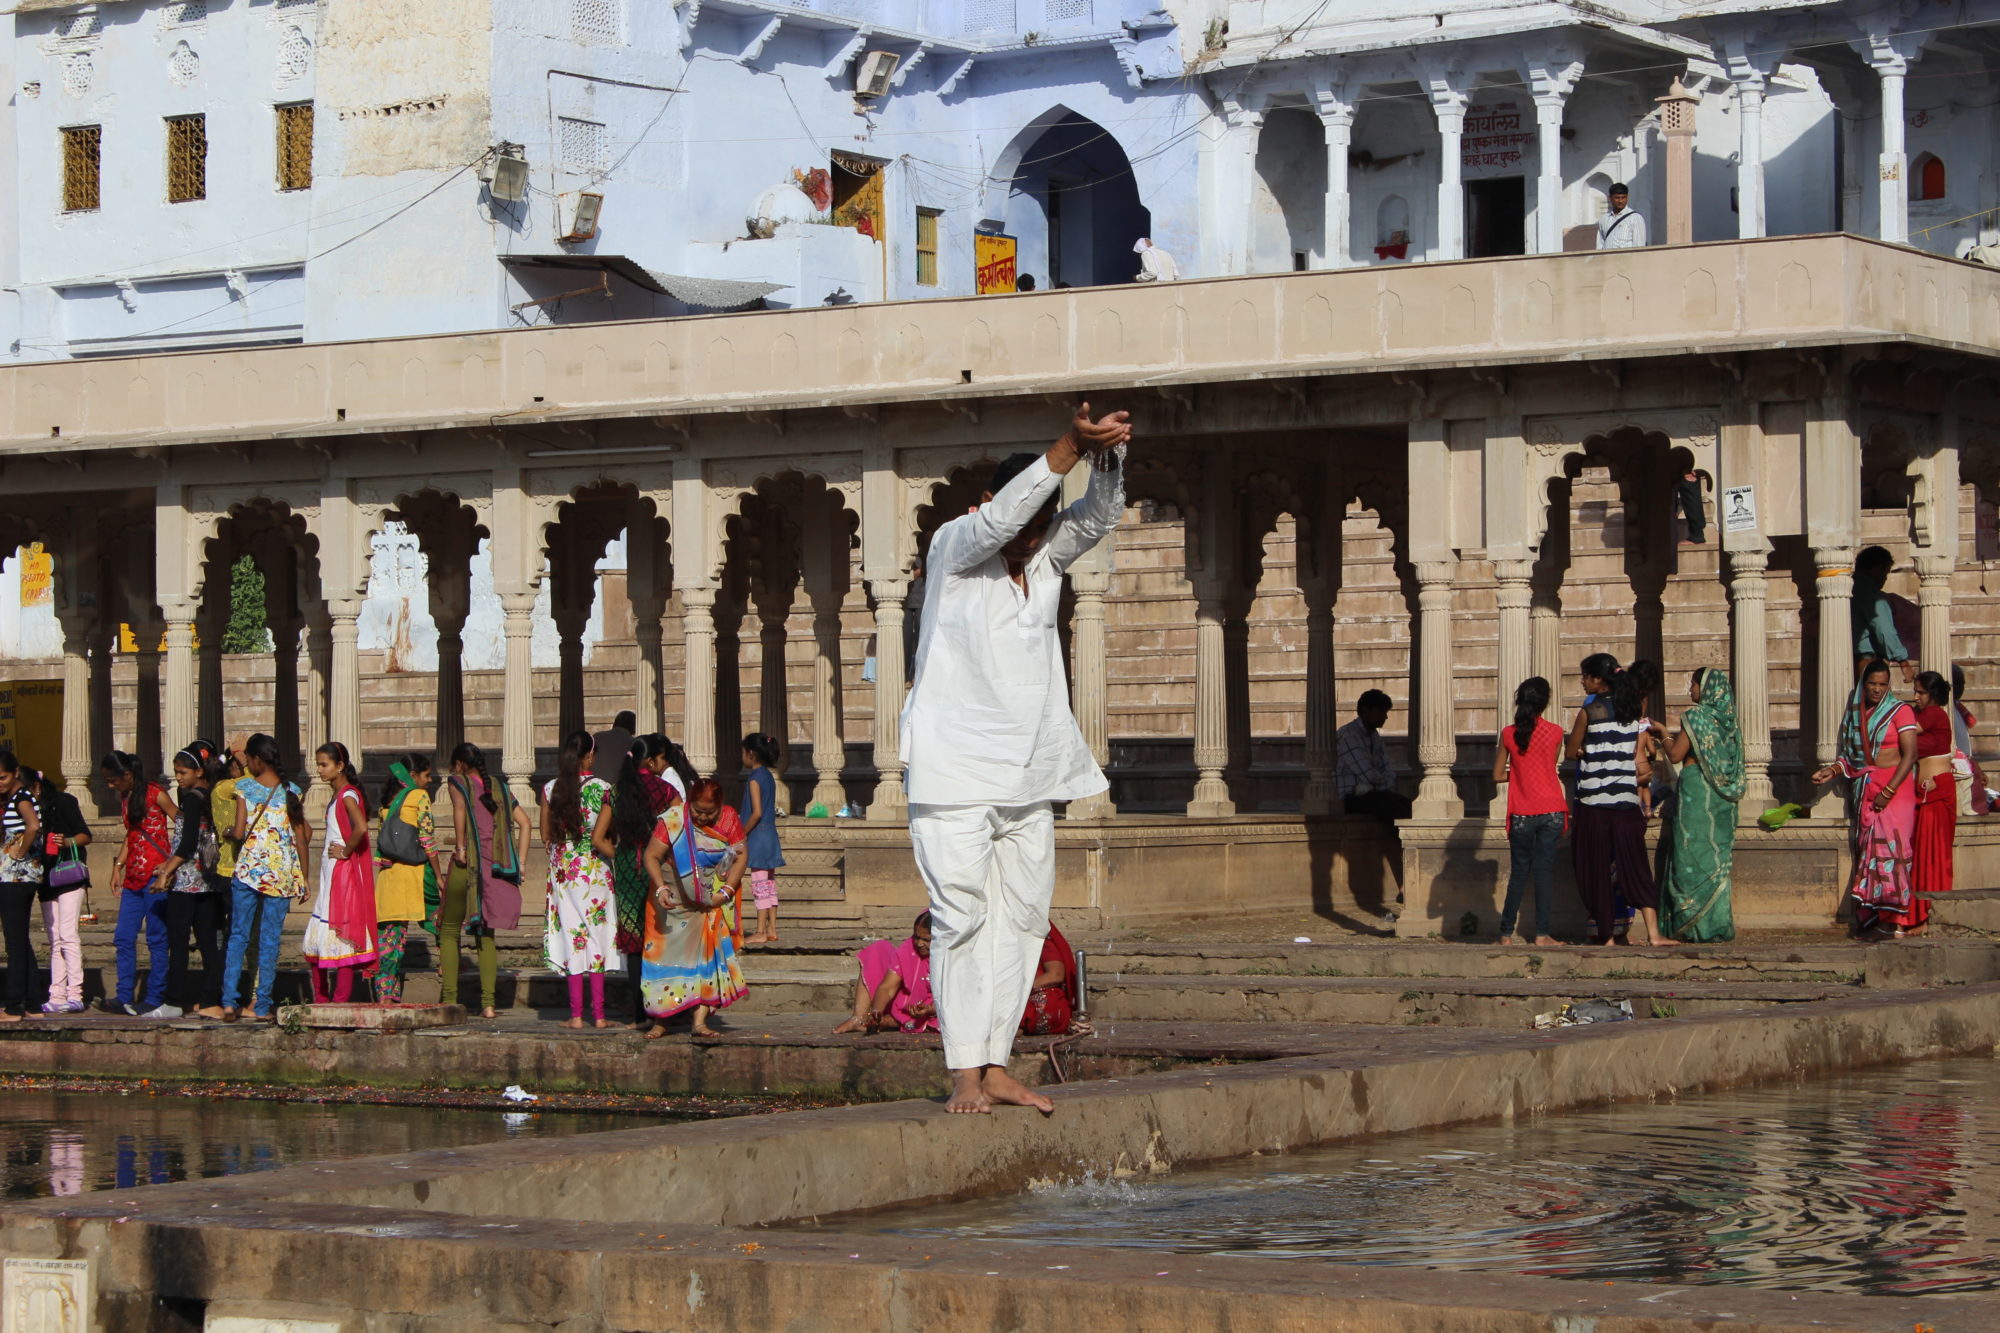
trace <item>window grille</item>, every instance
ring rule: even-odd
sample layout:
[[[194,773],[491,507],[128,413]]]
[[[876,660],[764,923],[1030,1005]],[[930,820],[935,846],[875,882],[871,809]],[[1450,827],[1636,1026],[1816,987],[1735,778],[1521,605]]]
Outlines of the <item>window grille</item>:
[[[100,206],[101,125],[88,125],[62,128],[62,187],[64,212],[96,211]]]
[[[293,26],[288,29],[280,41],[278,53],[278,77],[281,82],[290,82],[302,77],[309,71],[312,50],[310,41],[299,27]]]
[[[75,41],[89,40],[101,35],[101,19],[94,13],[85,13],[73,16],[60,23],[57,35],[58,40]]]
[[[61,62],[62,83],[65,94],[78,98],[84,97],[90,90],[94,77],[94,58],[88,51],[65,54]]]
[[[931,286],[938,285],[938,237],[940,209],[919,208],[916,212],[916,281],[918,285]]]
[[[207,147],[204,115],[197,114],[167,118],[167,193],[170,204],[206,199],[205,174]]]
[[[976,33],[1015,32],[1017,21],[1015,0],[965,0],[964,17],[967,31]]]
[[[208,11],[207,0],[176,0],[163,10],[163,24],[168,27],[184,27],[202,23],[206,20]]]
[[[575,41],[587,44],[617,44],[621,39],[622,0],[571,0],[572,34]]]
[[[169,59],[169,72],[172,82],[184,86],[192,82],[199,75],[200,59],[187,43],[184,41],[177,44]]]
[[[1092,17],[1092,0],[1046,0],[1046,19],[1051,24],[1086,21]]]
[[[276,106],[276,168],[277,188],[283,192],[310,189],[313,182],[313,166],[314,108],[312,103]]]
[[[585,173],[603,171],[607,164],[606,127],[600,123],[565,117],[558,117],[558,138],[559,160],[565,170]]]

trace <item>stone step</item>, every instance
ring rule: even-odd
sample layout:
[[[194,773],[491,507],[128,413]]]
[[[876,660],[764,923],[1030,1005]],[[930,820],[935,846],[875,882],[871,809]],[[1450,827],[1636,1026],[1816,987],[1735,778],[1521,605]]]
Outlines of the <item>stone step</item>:
[[[1805,1003],[1852,994],[1856,987],[1834,983],[1686,983],[1577,979],[1349,978],[1293,977],[1244,978],[1165,976],[1107,980],[1092,976],[1090,1014],[1094,1022],[1107,1030],[1123,1019],[1264,1023],[1283,1022],[1462,1026],[1515,1029],[1533,1026],[1536,1015],[1559,1011],[1564,1004],[1592,1000],[1631,1000],[1635,1019],[1680,1017],[1780,1004]]]
[[[2000,889],[1976,888],[1924,894],[1931,906],[1931,932],[1948,937],[1963,938],[2000,939]]]

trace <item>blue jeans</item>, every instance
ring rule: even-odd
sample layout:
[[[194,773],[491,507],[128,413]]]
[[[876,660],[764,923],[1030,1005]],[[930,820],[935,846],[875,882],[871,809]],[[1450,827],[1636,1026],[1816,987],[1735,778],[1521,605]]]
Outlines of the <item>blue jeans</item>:
[[[1565,818],[1561,813],[1510,817],[1508,823],[1511,854],[1511,871],[1499,928],[1501,935],[1512,935],[1528,883],[1532,877],[1535,895],[1535,938],[1549,937],[1553,890],[1553,869]]]
[[[169,975],[168,957],[169,933],[165,912],[168,892],[121,891],[114,936],[117,977],[115,1003],[122,1006],[134,1000],[137,968],[137,940],[142,924],[147,938],[149,967],[145,994],[138,1007],[149,1011],[164,1003]]]
[[[293,900],[289,897],[264,895],[238,881],[230,882],[232,905],[223,972],[222,1004],[231,1009],[241,1008],[241,979],[251,934],[257,935],[256,978],[252,1015],[265,1018],[273,1012],[273,990],[284,922]]]

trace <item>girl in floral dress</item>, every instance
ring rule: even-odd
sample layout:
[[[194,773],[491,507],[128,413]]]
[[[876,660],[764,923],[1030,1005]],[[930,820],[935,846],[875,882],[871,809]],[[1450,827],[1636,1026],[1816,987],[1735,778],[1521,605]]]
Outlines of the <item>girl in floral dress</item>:
[[[612,860],[610,784],[590,774],[594,746],[589,732],[576,731],[564,743],[556,777],[544,788],[541,827],[550,862],[545,933],[545,958],[549,968],[568,977],[571,1015],[565,1026],[582,1029],[584,984],[588,977],[594,1026],[608,1028],[604,1007],[605,972],[616,947],[616,922],[611,867]]]

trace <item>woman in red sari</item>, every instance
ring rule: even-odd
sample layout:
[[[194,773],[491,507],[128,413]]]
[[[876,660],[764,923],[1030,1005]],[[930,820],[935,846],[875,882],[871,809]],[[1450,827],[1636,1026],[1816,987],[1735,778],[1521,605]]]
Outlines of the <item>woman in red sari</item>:
[[[1864,667],[1842,723],[1837,761],[1812,773],[1813,784],[1822,786],[1843,775],[1853,783],[1854,869],[1849,891],[1854,898],[1856,931],[1871,940],[1898,938],[1923,921],[1921,900],[1915,899],[1913,869],[1917,805],[1912,773],[1916,766],[1918,723],[1913,709],[1890,693],[1890,668],[1884,660],[1872,659]]]
[[[1037,968],[1037,972],[1020,1029],[1021,1035],[1066,1035],[1071,1029],[1075,1012],[1081,1005],[1081,997],[1077,983],[1074,951],[1051,921]]]
[[[1952,716],[1952,687],[1939,672],[1925,672],[1916,677],[1918,730],[1916,783],[1919,794],[1915,839],[1914,889],[1917,894],[1948,891],[1953,887],[1954,847],[1958,808],[1958,781],[1952,764],[1956,746]],[[1913,905],[1914,924],[1910,929],[1920,928],[1928,916],[1929,902],[1918,896]]]

